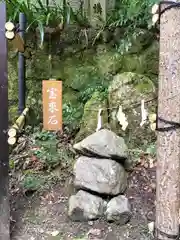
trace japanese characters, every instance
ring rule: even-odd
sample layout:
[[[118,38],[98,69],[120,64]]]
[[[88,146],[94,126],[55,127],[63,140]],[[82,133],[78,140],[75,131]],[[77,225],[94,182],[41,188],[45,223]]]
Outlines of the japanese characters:
[[[60,81],[53,80],[49,80],[47,81],[43,81],[43,116],[44,128],[47,130],[58,130],[62,129],[62,82]]]

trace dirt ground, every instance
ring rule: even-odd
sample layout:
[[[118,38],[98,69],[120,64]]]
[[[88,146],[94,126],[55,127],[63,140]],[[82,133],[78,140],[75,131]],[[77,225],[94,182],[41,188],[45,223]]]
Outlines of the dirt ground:
[[[99,240],[97,239],[106,240],[124,240],[129,239],[148,240],[152,239],[151,233],[149,233],[148,227],[148,223],[154,221],[155,217],[155,207],[154,203],[155,199],[155,166],[153,167],[139,165],[129,175],[129,182],[126,194],[132,205],[133,217],[129,223],[122,227],[114,224],[109,224],[102,219],[94,222],[82,222],[84,223],[76,222],[72,222],[67,216],[68,198],[69,194],[64,186],[64,183],[59,183],[50,188],[49,191],[33,196],[26,196],[20,192],[13,193],[11,202],[12,204],[12,240],[51,240],[90,239]]]

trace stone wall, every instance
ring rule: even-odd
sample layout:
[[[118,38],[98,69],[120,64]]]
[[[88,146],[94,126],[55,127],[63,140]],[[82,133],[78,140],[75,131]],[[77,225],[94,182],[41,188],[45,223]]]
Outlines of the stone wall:
[[[65,125],[76,129],[83,128],[78,138],[85,137],[88,133],[92,133],[96,124],[97,112],[93,112],[87,108],[92,104],[88,101],[93,97],[93,104],[97,105],[95,97],[98,97],[97,101],[102,100],[99,104],[104,106],[107,95],[107,91],[113,80],[116,75],[126,72],[131,72],[142,75],[155,82],[157,81],[158,65],[158,42],[150,40],[149,42],[142,41],[143,37],[148,32],[144,31],[136,40],[128,51],[123,54],[117,52],[111,41],[105,44],[100,42],[94,46],[84,47],[84,38],[78,39],[80,29],[74,28],[53,40],[51,48],[45,44],[44,49],[39,49],[33,41],[29,45],[32,57],[26,60],[27,104],[31,106],[35,113],[33,120],[34,124],[42,120],[42,80],[51,78],[63,80],[63,121]],[[18,87],[17,64],[17,56],[13,56],[13,52],[10,47],[8,64],[9,70],[9,90],[10,112],[10,120],[13,121],[17,116],[18,96],[17,91]],[[90,123],[93,127],[89,130],[90,126],[87,126],[86,121]],[[49,55],[50,51],[52,55],[52,61],[49,61]],[[89,114],[95,118],[89,121]]]

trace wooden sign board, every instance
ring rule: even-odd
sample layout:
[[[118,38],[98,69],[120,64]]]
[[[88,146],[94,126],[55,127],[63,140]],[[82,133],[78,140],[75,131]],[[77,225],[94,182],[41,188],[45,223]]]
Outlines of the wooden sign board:
[[[52,80],[44,80],[43,83],[42,87],[43,97],[43,126],[45,130],[55,131],[62,130],[62,81]]]

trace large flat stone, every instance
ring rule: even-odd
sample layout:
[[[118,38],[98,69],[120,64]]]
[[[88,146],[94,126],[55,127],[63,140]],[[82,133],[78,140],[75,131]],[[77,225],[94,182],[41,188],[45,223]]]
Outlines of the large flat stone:
[[[99,156],[101,157],[115,159],[115,160],[119,159],[119,160],[128,158],[128,149],[123,138],[118,136],[113,132],[109,130],[105,129],[103,129],[99,131],[92,134],[80,142],[75,144],[73,148],[84,155],[91,156]]]

